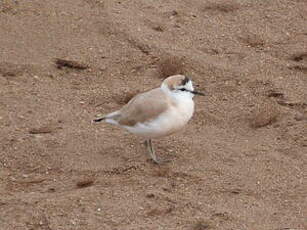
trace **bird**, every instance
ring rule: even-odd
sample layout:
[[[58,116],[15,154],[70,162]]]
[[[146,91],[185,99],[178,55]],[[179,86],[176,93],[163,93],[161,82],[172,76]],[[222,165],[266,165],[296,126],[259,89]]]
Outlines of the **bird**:
[[[170,135],[182,129],[188,122],[191,119],[194,112],[194,104],[193,97],[196,95],[206,96],[204,93],[194,90],[193,84],[191,79],[184,75],[179,74],[170,76],[164,79],[160,87],[152,89],[146,92],[138,94],[131,99],[128,103],[118,110],[94,119],[93,122],[99,122],[103,121],[120,127],[125,129],[129,132],[145,139],[145,144],[147,151],[153,162],[159,164],[164,162],[156,156],[154,148],[153,149],[152,139],[156,139]]]

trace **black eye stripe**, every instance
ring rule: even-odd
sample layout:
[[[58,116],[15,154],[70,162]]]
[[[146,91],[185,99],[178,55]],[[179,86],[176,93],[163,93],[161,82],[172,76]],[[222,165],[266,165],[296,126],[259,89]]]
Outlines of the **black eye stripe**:
[[[185,88],[181,88],[178,90],[182,91],[186,91],[186,89]]]

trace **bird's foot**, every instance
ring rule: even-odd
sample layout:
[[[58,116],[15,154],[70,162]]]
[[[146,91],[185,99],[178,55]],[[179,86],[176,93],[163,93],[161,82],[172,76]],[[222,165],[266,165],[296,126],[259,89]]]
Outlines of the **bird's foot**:
[[[168,163],[172,160],[169,159],[165,159],[157,158],[158,157],[149,159],[152,163],[159,165],[163,164]]]

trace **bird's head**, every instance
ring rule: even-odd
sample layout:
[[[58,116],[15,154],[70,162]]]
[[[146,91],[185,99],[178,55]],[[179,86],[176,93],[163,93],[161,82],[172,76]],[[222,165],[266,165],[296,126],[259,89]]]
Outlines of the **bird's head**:
[[[186,76],[182,75],[172,75],[174,76],[167,77],[162,83],[161,88],[175,94],[180,95],[186,95],[192,97],[195,95],[199,95],[203,96],[206,95],[202,93],[194,90],[193,84],[191,80]]]

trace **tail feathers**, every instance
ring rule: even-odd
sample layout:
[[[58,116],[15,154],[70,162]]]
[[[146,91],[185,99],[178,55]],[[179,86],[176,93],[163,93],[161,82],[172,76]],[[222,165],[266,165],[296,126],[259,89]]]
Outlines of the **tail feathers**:
[[[118,123],[115,121],[119,116],[119,112],[117,111],[110,113],[101,117],[94,119],[93,122],[98,122],[105,121],[109,123]]]
[[[100,122],[106,119],[106,117],[103,117],[95,119],[94,118],[93,122]]]

